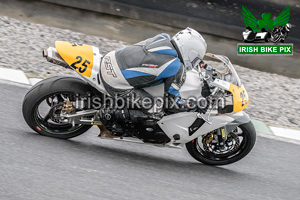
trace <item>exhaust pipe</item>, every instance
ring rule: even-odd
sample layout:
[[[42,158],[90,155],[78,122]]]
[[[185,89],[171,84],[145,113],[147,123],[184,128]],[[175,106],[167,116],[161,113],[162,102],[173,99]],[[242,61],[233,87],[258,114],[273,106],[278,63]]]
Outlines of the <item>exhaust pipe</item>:
[[[69,66],[62,58],[54,47],[50,47],[46,50],[43,50],[43,57],[45,57],[47,61],[57,65],[64,66],[62,67],[68,68]]]
[[[43,50],[43,57],[47,57],[46,58],[48,57],[48,53],[47,50]]]

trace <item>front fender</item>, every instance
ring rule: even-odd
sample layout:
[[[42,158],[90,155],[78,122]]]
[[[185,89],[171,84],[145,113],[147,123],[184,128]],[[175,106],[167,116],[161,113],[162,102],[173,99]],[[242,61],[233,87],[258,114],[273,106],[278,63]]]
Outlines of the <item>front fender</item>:
[[[226,127],[226,131],[229,132],[233,130],[238,126],[242,124],[245,124],[250,122],[251,120],[249,116],[246,112],[242,111],[236,113],[234,113],[230,115],[229,116],[235,119],[233,120],[235,121],[233,121],[227,125],[224,127]]]

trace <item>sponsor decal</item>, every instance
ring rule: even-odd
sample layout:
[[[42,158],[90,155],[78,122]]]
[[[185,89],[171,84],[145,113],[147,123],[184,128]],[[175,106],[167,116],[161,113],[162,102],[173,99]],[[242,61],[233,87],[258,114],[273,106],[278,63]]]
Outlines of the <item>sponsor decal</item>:
[[[40,131],[41,131],[41,128],[38,126],[35,127]]]
[[[143,68],[144,67],[157,68],[158,66],[159,65],[151,64],[142,64]]]
[[[110,75],[111,75],[116,78],[117,76],[114,70],[111,62],[111,58],[109,56],[105,56],[104,59],[104,63],[106,71],[107,69],[107,74]]]

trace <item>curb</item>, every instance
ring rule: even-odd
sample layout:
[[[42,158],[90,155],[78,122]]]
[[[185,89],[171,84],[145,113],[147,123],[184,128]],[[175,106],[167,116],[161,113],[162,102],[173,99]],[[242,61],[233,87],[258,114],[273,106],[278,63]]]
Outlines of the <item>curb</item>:
[[[23,84],[29,85],[30,83],[29,79],[27,77],[23,71],[19,70],[4,68],[0,68],[0,79],[5,80],[6,80]]]
[[[263,122],[259,120],[252,120],[254,119],[251,120],[257,132],[269,135],[274,135],[273,131]]]
[[[36,78],[29,78],[30,84],[31,85],[33,86],[34,85],[40,81],[44,79]]]
[[[11,69],[7,68],[0,68],[0,78],[1,80],[5,80],[17,83],[24,85],[29,85],[33,86],[34,85],[43,79],[37,78],[28,78],[22,70]]]
[[[278,127],[274,127],[270,126],[269,128],[271,129],[274,135],[279,137],[291,139],[300,141],[300,132],[299,130],[291,129],[282,128]]]
[[[300,130],[291,129],[283,128],[278,127],[268,126],[263,122],[259,120],[251,120],[257,132],[261,134],[258,135],[267,137],[270,136],[274,139],[279,138],[287,138],[287,139],[300,141]],[[22,70],[18,70],[5,68],[0,68],[0,80],[5,80],[13,82],[22,84],[23,85],[32,86],[44,79],[36,78],[28,78]],[[272,137],[272,136],[276,136],[277,137]]]
[[[292,129],[285,128],[281,127],[268,126],[263,122],[259,120],[251,120],[257,132],[260,133],[271,136],[275,136],[283,138],[287,138],[289,139],[296,140],[300,141],[300,130]]]

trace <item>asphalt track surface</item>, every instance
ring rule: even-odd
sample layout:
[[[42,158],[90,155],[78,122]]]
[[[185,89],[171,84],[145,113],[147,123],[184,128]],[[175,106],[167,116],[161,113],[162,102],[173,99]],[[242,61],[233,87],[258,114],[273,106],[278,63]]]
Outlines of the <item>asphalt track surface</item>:
[[[237,163],[226,166],[218,167],[207,166],[199,163],[189,156],[186,150],[170,149],[138,144],[98,139],[98,130],[94,128],[79,137],[68,140],[63,140],[41,136],[33,132],[27,125],[23,119],[21,111],[22,100],[29,87],[21,86],[0,82],[0,199],[6,200],[15,199],[25,200],[30,199],[69,199],[170,199],[259,199],[299,199],[300,190],[300,161],[299,157],[300,145],[259,137],[253,151],[245,158]]]

